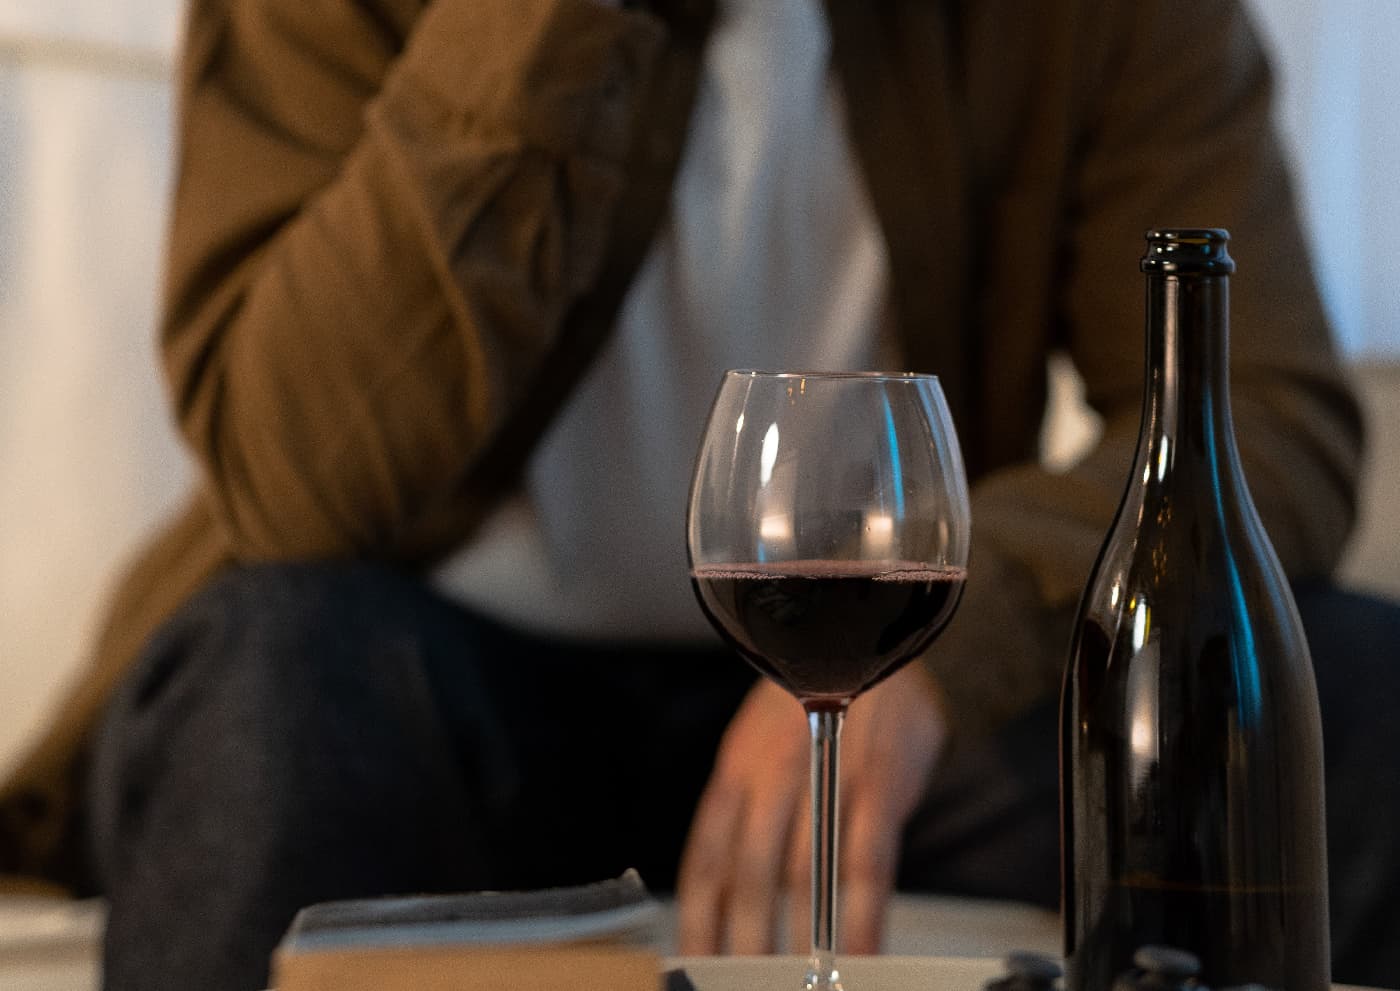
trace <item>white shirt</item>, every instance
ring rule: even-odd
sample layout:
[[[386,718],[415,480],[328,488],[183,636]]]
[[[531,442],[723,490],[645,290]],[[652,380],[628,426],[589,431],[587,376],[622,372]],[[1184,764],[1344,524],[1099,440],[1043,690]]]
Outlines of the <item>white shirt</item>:
[[[711,401],[725,368],[829,370],[873,367],[886,303],[888,261],[844,127],[842,98],[830,64],[830,40],[819,0],[723,0],[705,57],[686,148],[673,189],[671,210],[623,303],[615,333],[532,455],[522,492],[488,519],[478,537],[438,571],[437,586],[466,605],[518,627],[559,637],[688,642],[712,636],[691,592],[686,563],[684,515],[692,468]]]

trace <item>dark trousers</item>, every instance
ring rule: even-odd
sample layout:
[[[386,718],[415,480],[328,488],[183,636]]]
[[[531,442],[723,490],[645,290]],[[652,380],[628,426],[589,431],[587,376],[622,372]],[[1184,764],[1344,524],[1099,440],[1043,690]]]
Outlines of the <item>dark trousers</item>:
[[[754,677],[728,650],[563,645],[527,637],[472,616],[407,578],[365,565],[267,565],[229,569],[189,602],[156,636],[112,703],[91,752],[89,817],[93,856],[111,907],[103,966],[108,989],[255,989],[264,986],[271,950],[297,908],[313,901],[372,894],[539,886],[596,880],[634,865],[654,889],[670,888],[690,817],[723,727]],[[1326,730],[1335,977],[1340,981],[1400,987],[1400,850],[1391,840],[1400,806],[1400,732],[1390,710],[1399,671],[1389,661],[1400,645],[1400,609],[1320,586],[1298,591],[1317,666]],[[924,807],[909,826],[900,873],[901,888],[1058,902],[1057,740],[1054,706],[1047,704],[985,746],[961,748],[944,766]]]

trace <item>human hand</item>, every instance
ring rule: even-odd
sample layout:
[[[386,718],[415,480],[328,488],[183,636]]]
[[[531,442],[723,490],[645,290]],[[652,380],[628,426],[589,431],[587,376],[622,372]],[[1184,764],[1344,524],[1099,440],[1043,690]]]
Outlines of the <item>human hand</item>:
[[[681,954],[775,953],[779,925],[785,910],[791,947],[805,952],[810,938],[811,833],[810,786],[810,735],[802,707],[784,690],[765,678],[755,685],[725,731],[712,775],[697,809],[682,860],[678,888]],[[921,798],[947,739],[947,724],[932,676],[915,662],[875,687],[853,702],[843,730],[840,757],[841,810],[839,868],[841,950],[857,954],[879,952],[885,906],[893,889],[903,827]]]

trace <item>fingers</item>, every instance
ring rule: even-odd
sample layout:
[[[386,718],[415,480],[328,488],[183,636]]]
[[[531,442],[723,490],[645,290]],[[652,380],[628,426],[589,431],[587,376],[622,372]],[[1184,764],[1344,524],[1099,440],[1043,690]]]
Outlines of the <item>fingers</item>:
[[[878,953],[883,935],[885,915],[897,872],[901,829],[891,829],[891,824],[904,822],[896,797],[882,785],[889,778],[878,762],[856,774],[843,774],[838,862],[838,944],[842,952],[858,954]],[[813,868],[810,796],[803,790],[788,847],[782,885],[786,916],[787,952],[807,952],[813,937],[811,913]]]
[[[856,759],[843,762],[843,776],[840,879],[840,944],[847,953],[862,954],[879,953],[887,907],[894,889],[903,828],[923,794],[946,741],[946,724],[924,670],[913,664],[854,703],[848,723],[844,750]]]
[[[726,888],[726,876],[742,810],[743,800],[742,791],[712,779],[697,807],[680,866],[678,881],[678,923],[680,952],[684,955],[713,955],[722,952],[721,938],[724,916],[722,904]]]
[[[801,781],[773,781],[770,788],[753,795],[743,822],[740,839],[734,854],[728,923],[726,928],[729,951],[738,954],[775,953],[777,921],[781,910],[786,857],[793,829],[794,811],[799,801]]]
[[[720,953],[755,954],[775,952],[775,925],[780,913],[786,862],[801,779],[793,782],[790,775],[759,788],[756,781],[713,780],[699,805],[680,870],[679,930],[682,955]]]
[[[678,886],[680,950],[683,954],[773,953],[787,855],[800,800],[805,790],[806,733],[799,704],[776,686],[760,684],[750,695],[725,734],[710,781],[697,808],[682,860]]]
[[[680,912],[681,952],[685,954],[805,952],[811,944],[812,846],[810,797],[805,773],[768,774],[753,778],[733,778],[721,768],[709,786],[697,812],[682,868]],[[877,782],[868,785],[849,776],[843,784],[843,807],[839,861],[840,943],[845,952],[878,953],[886,908],[896,872],[900,831],[890,825],[904,821],[893,795],[880,784],[886,777],[879,762],[868,769]]]
[[[798,952],[810,946],[812,853],[807,727],[799,705],[775,685],[761,681],[750,694],[725,733],[710,782],[698,806],[682,860],[679,887],[680,952],[690,955],[775,952],[780,920],[786,915],[787,948]],[[889,899],[893,889],[903,826],[923,792],[947,734],[933,694],[913,674],[893,677],[856,702],[843,742],[838,924],[843,953],[878,953]]]
[[[892,822],[903,822],[888,800],[888,794],[877,788],[856,787],[846,796],[842,826],[841,859],[838,863],[840,882],[839,944],[844,952],[854,954],[879,953],[883,933],[885,914],[893,889],[897,867],[901,830],[889,828]]]
[[[786,861],[784,881],[787,939],[786,951],[794,953],[805,953],[811,948],[813,936],[812,905],[813,865],[812,858],[812,830],[810,794],[804,790],[800,803],[800,810],[794,819],[794,827]]]

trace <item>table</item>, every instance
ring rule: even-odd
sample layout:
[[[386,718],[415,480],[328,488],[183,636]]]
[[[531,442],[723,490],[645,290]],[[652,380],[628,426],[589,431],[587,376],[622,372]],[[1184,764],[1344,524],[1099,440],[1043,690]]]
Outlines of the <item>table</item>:
[[[986,981],[1002,974],[1001,960],[994,958],[894,956],[853,956],[838,959],[843,982],[850,991],[980,991]],[[698,991],[798,991],[807,961],[804,956],[757,957],[675,957],[666,959],[667,969],[682,967]]]
[[[1003,973],[1002,961],[994,958],[904,956],[837,957],[847,991],[981,991],[985,982]],[[770,956],[766,957],[670,957],[664,962],[668,968],[683,968],[698,991],[798,991],[807,960],[801,956]],[[1373,991],[1375,990],[1335,984],[1334,991]]]

